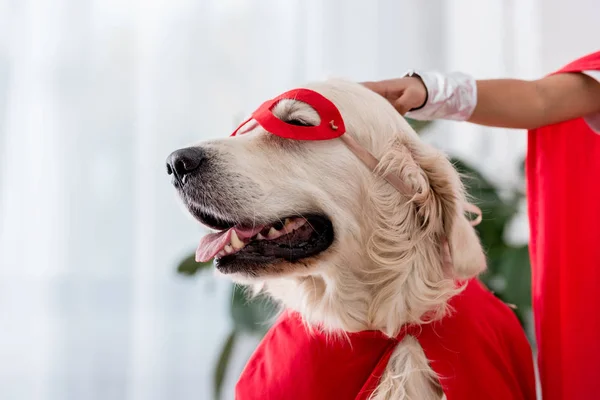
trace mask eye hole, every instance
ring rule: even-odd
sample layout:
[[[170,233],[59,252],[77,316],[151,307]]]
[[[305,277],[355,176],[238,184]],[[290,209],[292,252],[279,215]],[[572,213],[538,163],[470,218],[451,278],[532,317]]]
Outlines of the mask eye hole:
[[[296,118],[289,120],[283,122],[285,122],[291,125],[308,127],[310,126],[314,126],[310,123],[305,121],[298,118]]]
[[[302,127],[309,127],[318,126],[321,121],[319,114],[311,105],[299,100],[289,99],[282,99],[273,107],[272,112],[274,116],[287,124]]]

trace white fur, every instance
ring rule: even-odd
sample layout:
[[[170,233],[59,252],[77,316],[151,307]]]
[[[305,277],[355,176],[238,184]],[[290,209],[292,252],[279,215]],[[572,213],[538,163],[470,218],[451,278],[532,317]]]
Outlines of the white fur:
[[[426,323],[425,314],[440,318],[448,312],[448,300],[460,291],[454,281],[475,276],[485,268],[485,258],[476,234],[463,215],[464,192],[459,176],[444,154],[423,142],[401,116],[382,98],[357,84],[343,81],[330,81],[307,86],[334,102],[343,115],[348,133],[381,160],[376,173],[370,171],[338,140],[294,143],[290,145],[274,140],[259,127],[241,136],[201,144],[222,156],[222,167],[237,174],[228,182],[232,190],[224,195],[245,199],[228,217],[272,219],[319,210],[326,214],[334,224],[335,241],[329,249],[300,267],[282,262],[278,269],[267,270],[258,275],[237,273],[230,275],[232,279],[269,295],[283,306],[299,311],[308,324],[320,323],[332,333],[347,332],[375,329],[393,337],[405,323]],[[443,394],[419,344],[413,337],[406,337],[396,348],[373,399],[440,399]],[[275,108],[275,114],[282,119],[299,118],[315,123],[320,118],[307,104],[285,100]],[[380,176],[389,173],[396,174],[414,190],[410,193],[399,193]],[[442,261],[442,240],[448,239],[454,265],[452,270],[445,270]],[[253,182],[254,189],[244,186],[243,182]]]
[[[426,400],[440,400],[443,395],[436,376],[429,366],[423,350],[415,338],[408,336],[397,346],[392,356],[385,372],[376,391],[371,395],[371,400],[403,399]]]

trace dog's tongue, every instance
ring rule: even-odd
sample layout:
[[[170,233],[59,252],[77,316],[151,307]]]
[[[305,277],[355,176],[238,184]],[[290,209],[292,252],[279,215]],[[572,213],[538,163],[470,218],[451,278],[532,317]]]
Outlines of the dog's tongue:
[[[239,239],[244,240],[252,237],[259,233],[265,226],[259,226],[251,228],[234,227],[224,231],[208,234],[201,239],[197,249],[195,258],[197,262],[206,262],[214,258],[225,246],[231,242],[231,236],[234,229]]]

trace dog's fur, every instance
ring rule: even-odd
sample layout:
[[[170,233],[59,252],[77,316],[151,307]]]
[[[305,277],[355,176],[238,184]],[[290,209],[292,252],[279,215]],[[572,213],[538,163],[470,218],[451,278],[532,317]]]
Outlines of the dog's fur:
[[[189,179],[183,195],[190,208],[202,209],[225,218],[264,222],[287,216],[318,212],[327,215],[334,225],[335,238],[331,247],[315,257],[292,263],[283,261],[260,270],[227,275],[236,282],[250,286],[255,293],[266,293],[285,307],[300,312],[307,324],[320,324],[333,333],[379,330],[390,336],[396,335],[405,323],[429,323],[449,313],[448,300],[461,291],[456,281],[473,277],[485,269],[485,257],[475,232],[463,214],[464,192],[459,175],[444,154],[423,142],[407,123],[386,100],[358,84],[342,81],[330,81],[306,86],[319,92],[335,103],[343,115],[348,133],[381,161],[374,174],[339,140],[319,141],[300,141],[286,140],[267,133],[259,127],[242,136],[203,143],[199,145],[208,156],[200,178]],[[444,396],[419,344],[413,337],[407,336],[396,348],[373,399],[439,399]],[[274,114],[283,121],[298,120],[318,125],[319,115],[307,104],[285,99],[275,107]],[[400,193],[381,177],[385,174],[395,174],[412,188],[412,193]],[[453,267],[445,268],[442,241],[448,239]]]

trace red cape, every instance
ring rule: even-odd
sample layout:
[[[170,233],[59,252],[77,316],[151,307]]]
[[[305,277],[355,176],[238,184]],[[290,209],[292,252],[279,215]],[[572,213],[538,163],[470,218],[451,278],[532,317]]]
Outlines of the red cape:
[[[528,137],[527,190],[530,224],[530,245],[533,279],[533,301],[539,357],[540,375],[544,400],[564,399],[575,400],[587,400],[600,397],[600,316],[598,295],[600,291],[600,135],[592,131],[582,117],[566,122],[531,130]],[[600,70],[600,51],[573,62],[556,73]]]
[[[311,333],[296,313],[286,312],[266,335],[245,368],[236,387],[236,400],[366,400],[376,387],[397,344],[408,334],[417,338],[440,381],[448,400],[535,400],[535,389],[532,354],[526,338],[513,312],[474,279],[461,294],[450,300],[455,311],[440,321],[416,327],[407,327],[397,338],[390,338],[377,331],[367,331],[347,334],[347,338],[325,334],[315,328]]]

